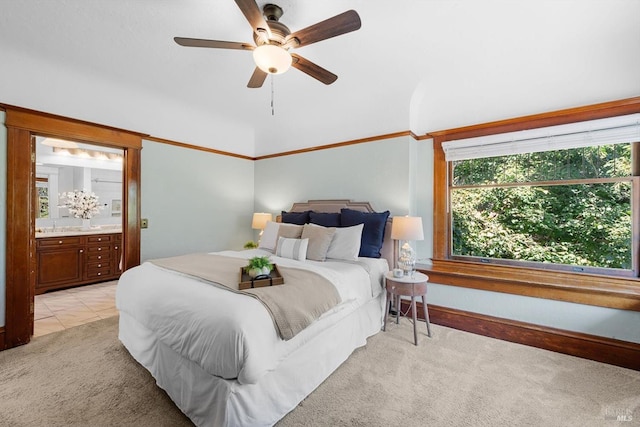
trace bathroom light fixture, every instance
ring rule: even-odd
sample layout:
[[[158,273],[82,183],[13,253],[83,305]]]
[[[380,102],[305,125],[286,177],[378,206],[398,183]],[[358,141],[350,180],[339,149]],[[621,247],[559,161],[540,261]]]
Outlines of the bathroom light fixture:
[[[291,67],[292,61],[291,54],[286,50],[278,45],[268,44],[264,44],[257,47],[253,50],[253,56],[256,66],[266,73],[273,74],[281,74],[287,71]]]
[[[58,148],[62,148],[73,149],[78,148],[78,146],[76,142],[70,141],[53,138],[46,138],[41,141],[42,145]]]
[[[66,148],[53,146],[53,152],[62,155],[68,155],[75,156],[83,158],[91,158],[97,160],[104,160],[123,161],[123,155],[119,153],[99,151],[100,150],[92,150],[77,148]]]
[[[403,270],[405,275],[409,275],[413,272],[416,260],[415,252],[408,241],[424,240],[422,221],[421,217],[413,217],[406,216],[402,217],[393,217],[392,224],[391,239],[405,242],[399,251],[398,266]]]

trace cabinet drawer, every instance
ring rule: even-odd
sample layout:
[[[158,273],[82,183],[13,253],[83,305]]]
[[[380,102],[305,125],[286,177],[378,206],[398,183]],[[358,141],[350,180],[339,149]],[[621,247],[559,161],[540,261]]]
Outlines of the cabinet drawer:
[[[87,263],[87,271],[94,271],[102,269],[109,269],[113,266],[111,260],[99,260],[101,261]]]
[[[106,234],[104,235],[96,235],[88,236],[86,241],[90,244],[94,243],[111,242],[113,239],[113,235]]]
[[[97,253],[101,252],[103,253],[107,253],[111,251],[111,245],[109,244],[105,244],[103,245],[87,246],[87,252],[91,254],[93,253]]]
[[[82,237],[78,236],[73,236],[69,237],[45,238],[37,239],[37,248],[51,248],[62,247],[77,246],[82,244]]]
[[[87,258],[86,258],[88,262],[107,261],[111,259],[111,252],[109,251],[100,251],[96,252],[91,252],[87,253]]]
[[[98,269],[92,270],[87,271],[87,279],[91,279],[99,277],[108,277],[112,275],[112,273],[111,268],[102,268]]]

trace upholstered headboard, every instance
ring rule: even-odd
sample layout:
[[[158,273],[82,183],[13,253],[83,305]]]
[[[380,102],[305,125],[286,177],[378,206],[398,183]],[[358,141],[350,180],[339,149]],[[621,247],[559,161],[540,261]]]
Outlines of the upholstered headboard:
[[[306,202],[295,202],[287,212],[302,212],[312,210],[316,212],[335,213],[339,213],[342,208],[347,208],[363,212],[376,212],[372,207],[369,202],[353,202],[347,199],[334,199],[330,200],[310,200]],[[392,218],[389,217],[386,224],[383,245],[381,250],[381,254],[383,258],[387,259],[390,269],[394,268],[395,261],[397,258],[396,253],[397,251],[395,243],[391,238],[391,228]],[[281,216],[279,214],[276,221],[281,222]]]

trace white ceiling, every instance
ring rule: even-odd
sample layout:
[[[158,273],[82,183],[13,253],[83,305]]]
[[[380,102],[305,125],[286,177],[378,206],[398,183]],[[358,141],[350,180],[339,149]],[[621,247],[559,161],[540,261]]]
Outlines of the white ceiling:
[[[361,30],[298,49],[297,53],[339,75],[337,82],[327,87],[295,69],[273,79],[274,116],[270,108],[272,93],[270,77],[261,89],[245,88],[254,67],[250,51],[186,48],[173,43],[173,36],[252,42],[252,30],[233,0],[0,0],[0,102],[132,130],[158,137],[253,156],[327,144],[410,129],[418,133],[640,95],[640,0],[410,0],[392,1],[370,0],[272,0],[284,9],[282,20],[293,32],[352,8],[358,12],[362,21]]]

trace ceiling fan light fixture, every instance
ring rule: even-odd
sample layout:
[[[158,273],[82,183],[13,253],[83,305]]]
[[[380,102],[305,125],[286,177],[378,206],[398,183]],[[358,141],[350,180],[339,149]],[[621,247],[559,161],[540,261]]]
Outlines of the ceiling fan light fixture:
[[[279,46],[268,44],[257,46],[253,51],[253,56],[256,66],[266,73],[273,74],[281,74],[287,71],[291,67],[292,61],[291,53]]]

